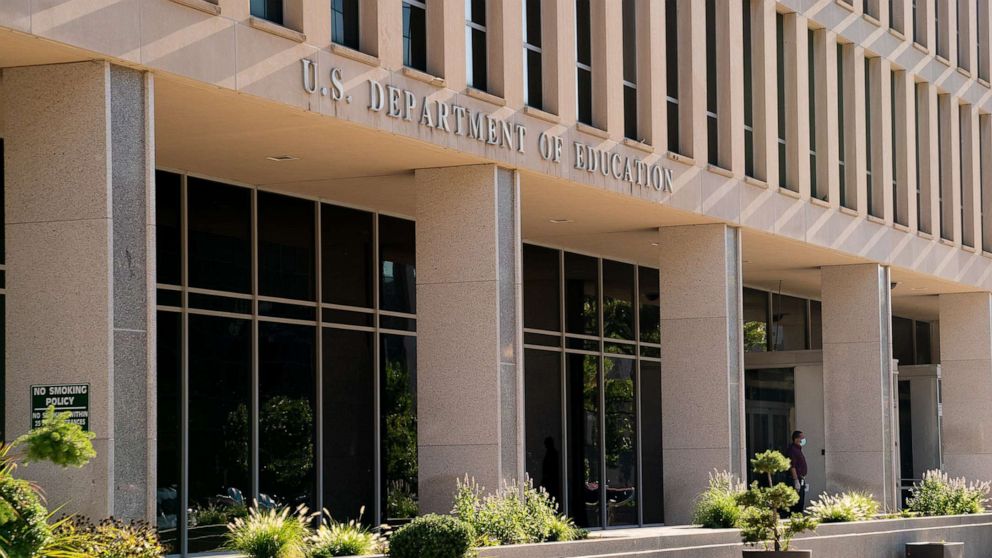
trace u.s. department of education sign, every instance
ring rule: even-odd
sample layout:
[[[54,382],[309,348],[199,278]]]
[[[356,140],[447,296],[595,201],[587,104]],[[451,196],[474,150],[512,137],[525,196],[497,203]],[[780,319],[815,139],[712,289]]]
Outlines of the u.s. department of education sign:
[[[56,413],[71,412],[68,422],[80,425],[84,430],[88,430],[89,408],[89,384],[65,384],[61,385],[34,385],[30,386],[32,403],[31,416],[31,429],[40,427],[44,413],[50,406],[54,406]]]

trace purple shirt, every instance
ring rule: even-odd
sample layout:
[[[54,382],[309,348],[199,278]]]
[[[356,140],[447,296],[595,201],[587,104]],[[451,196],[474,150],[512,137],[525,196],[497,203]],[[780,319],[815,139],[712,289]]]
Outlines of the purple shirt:
[[[791,467],[796,469],[797,474],[799,478],[803,478],[807,475],[808,469],[807,465],[801,446],[795,443],[793,443],[786,449],[785,456],[791,460]],[[789,475],[791,479],[791,471]]]

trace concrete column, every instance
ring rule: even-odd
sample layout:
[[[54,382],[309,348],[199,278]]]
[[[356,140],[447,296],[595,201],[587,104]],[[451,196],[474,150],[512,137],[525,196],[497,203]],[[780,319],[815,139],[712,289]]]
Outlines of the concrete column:
[[[706,43],[706,32],[705,3],[697,0],[678,0],[679,34],[678,38],[679,66],[679,153],[695,159],[698,164],[705,166],[708,158],[707,134]]]
[[[514,107],[523,106],[523,77],[522,50],[524,42],[523,17],[522,8],[516,3],[498,3],[490,2],[487,6],[487,36],[489,55],[488,91],[497,96],[504,98],[507,104]]]
[[[837,61],[836,34],[832,31],[821,29],[814,31],[814,68],[810,69],[814,74],[815,91],[810,91],[810,97],[815,109],[816,142],[817,152],[817,172],[818,191],[821,195],[825,193],[832,206],[837,207],[839,203],[839,158],[837,78]]]
[[[154,297],[154,157],[151,77],[145,74],[100,62],[3,69],[3,114],[5,126],[7,280],[6,423],[12,438],[30,429],[30,385],[89,383],[89,428],[95,435],[96,460],[82,469],[63,469],[44,464],[31,465],[28,476],[45,487],[49,503],[92,517],[153,518],[155,511],[155,384]]]
[[[865,87],[865,68],[866,60],[864,48],[855,44],[845,45],[845,68],[848,72],[845,78],[845,116],[849,124],[846,128],[847,136],[846,146],[848,150],[846,162],[848,195],[846,199],[850,202],[856,200],[856,209],[860,215],[867,215],[868,211],[867,173],[868,157],[866,141],[867,120]]]
[[[961,48],[958,54],[958,65],[970,73],[974,73],[976,67],[975,62],[977,58],[978,45],[976,40],[977,36],[977,25],[975,5],[982,2],[974,2],[960,1],[958,7],[960,19],[957,23],[960,35],[960,42]]]
[[[940,202],[938,206],[940,221],[940,237],[960,245],[960,164],[958,104],[949,94],[940,94],[938,98],[938,133],[939,150],[933,153],[938,159]]]
[[[665,30],[665,0],[648,0],[637,3],[637,18],[638,66],[637,82],[638,86],[638,126],[640,135],[646,143],[653,146],[659,151],[667,151],[667,104],[665,88],[666,69],[664,28]]]
[[[549,51],[545,51],[545,55],[549,60],[553,60],[557,68],[556,77],[554,105],[548,107],[548,111],[560,115],[562,122],[573,123],[578,121],[576,92],[577,82],[576,51],[576,6],[574,1],[568,0],[552,0],[556,8],[556,18],[554,22],[558,31],[547,39]],[[541,13],[547,14],[547,10]]]
[[[416,170],[417,223],[418,373],[417,384],[418,400],[419,495],[422,512],[449,512],[456,480],[468,474],[489,490],[498,488],[502,480],[523,478],[521,273],[520,264],[519,183],[516,173],[492,165]]]
[[[442,0],[426,0],[428,37],[427,38],[427,69],[430,74],[444,78],[449,88],[455,91],[462,91],[467,85],[465,38],[465,2],[450,2]]]
[[[876,264],[823,267],[821,271],[823,346],[823,365],[827,491],[862,490],[870,492],[890,510],[896,506],[896,473],[893,466],[894,452],[894,438],[892,424],[892,383],[890,289],[888,269]]]
[[[559,96],[560,84],[559,77],[563,72],[558,59],[560,37],[568,34],[561,14],[562,8],[559,0],[542,2],[541,7],[542,33],[542,73],[543,95],[543,111],[553,114],[560,114]],[[574,21],[571,26],[574,28]]]
[[[978,115],[972,104],[960,105],[960,124],[961,148],[960,152],[961,186],[960,190],[961,198],[961,243],[975,248],[977,239],[977,246],[981,249],[981,219],[980,208],[981,204],[980,181],[981,177],[979,144]]]
[[[736,176],[744,176],[744,96],[743,53],[740,47],[743,39],[742,0],[726,0],[716,3],[716,27],[717,75],[722,77],[717,83],[718,106],[718,129],[719,133],[718,154],[719,166],[730,171]]]
[[[592,121],[594,126],[608,132],[610,137],[616,139],[624,137],[623,71],[623,47],[622,2],[590,2],[591,15],[592,83]]]
[[[984,480],[992,479],[992,405],[988,405],[992,398],[992,293],[939,294],[939,306],[942,384],[942,437],[945,470],[952,475]]]
[[[914,230],[917,226],[916,174],[915,127],[915,83],[913,75],[903,69],[894,73],[894,81],[891,86],[895,93],[895,135],[892,154],[896,161],[895,172],[895,179],[898,185],[896,194],[897,198],[893,215],[893,220]]]
[[[866,129],[870,129],[871,141],[871,152],[867,154],[871,159],[872,179],[872,196],[868,202],[874,216],[882,217],[887,223],[892,223],[892,153],[891,64],[887,59],[877,57],[868,60],[870,79],[870,84],[866,84],[870,104],[871,122],[866,122]]]
[[[985,251],[992,249],[992,191],[988,191],[992,184],[992,162],[989,157],[979,157],[980,173],[980,180],[979,184],[982,216],[981,215],[980,234],[975,238],[980,238],[978,248]],[[992,115],[979,114],[979,149],[987,149],[992,143]]]
[[[706,487],[709,471],[716,469],[744,474],[743,363],[741,303],[741,259],[739,230],[722,224],[662,227],[659,236],[662,330],[662,392],[665,519],[668,524],[684,524],[689,521],[694,497]]]
[[[810,142],[809,119],[810,95],[808,84],[808,32],[807,19],[799,13],[784,14],[784,36],[783,47],[785,63],[785,83],[786,155],[787,159],[785,183],[789,188],[799,193],[804,200],[810,197]]]
[[[920,217],[919,230],[936,236],[940,233],[939,226],[940,222],[939,203],[940,171],[936,155],[939,151],[939,142],[937,110],[937,87],[927,82],[923,82],[916,85],[918,93],[919,137],[919,149],[917,153],[917,159],[919,163],[920,189]]]
[[[751,4],[752,8],[752,50],[754,141],[755,175],[770,185],[779,185],[779,172],[777,134],[776,38],[776,12],[774,0],[753,0]]]

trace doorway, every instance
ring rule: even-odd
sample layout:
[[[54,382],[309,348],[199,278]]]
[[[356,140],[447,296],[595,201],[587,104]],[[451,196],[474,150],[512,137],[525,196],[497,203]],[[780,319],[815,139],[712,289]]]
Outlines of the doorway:
[[[746,450],[748,459],[761,452],[769,450],[781,451],[789,444],[791,432],[795,430],[796,424],[795,397],[795,373],[793,368],[770,368],[768,369],[753,369],[745,371]],[[748,468],[747,477],[748,483],[754,480],[752,471]]]

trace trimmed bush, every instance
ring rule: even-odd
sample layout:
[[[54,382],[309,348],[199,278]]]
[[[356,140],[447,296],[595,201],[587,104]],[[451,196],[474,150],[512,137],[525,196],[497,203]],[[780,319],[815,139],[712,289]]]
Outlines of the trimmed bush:
[[[50,546],[60,550],[81,553],[81,555],[93,558],[159,558],[166,552],[160,543],[155,527],[144,521],[126,521],[110,518],[95,524],[83,517],[73,517],[65,519],[58,523],[54,531],[54,538]],[[50,555],[43,552],[44,557]]]
[[[306,554],[306,540],[309,534],[308,524],[308,515],[305,507],[301,506],[294,513],[288,508],[276,509],[262,511],[255,508],[250,509],[247,518],[237,518],[228,525],[228,532],[226,536],[225,548],[245,554],[252,558],[304,558]]]
[[[810,504],[806,513],[822,523],[831,523],[861,521],[872,519],[879,513],[881,507],[879,502],[869,494],[861,492],[851,492],[832,496],[823,493],[818,500]]]
[[[393,558],[463,558],[472,547],[476,535],[471,525],[454,517],[430,514],[416,518],[399,529],[389,539],[389,556]]]
[[[907,510],[926,516],[937,516],[982,513],[989,499],[990,483],[986,482],[969,483],[963,478],[951,478],[946,474],[936,469],[925,473],[921,482],[915,484],[911,490],[911,496],[907,502]]]
[[[325,509],[324,514],[325,518],[314,534],[308,539],[309,545],[308,553],[311,558],[327,558],[339,556],[347,556],[371,554],[380,550],[384,541],[380,536],[360,523],[365,508],[362,508],[358,519],[343,523],[333,520]]]
[[[0,539],[7,554],[7,558],[32,558],[39,549],[48,541],[52,534],[47,522],[48,514],[38,495],[28,482],[8,476],[0,476],[0,501],[5,502],[4,509],[14,513],[4,513],[0,518]]]
[[[738,497],[745,491],[745,486],[733,473],[713,471],[709,475],[709,485],[706,491],[698,496],[694,506],[692,522],[706,528],[731,528],[735,527],[742,511],[737,501]]]
[[[767,479],[769,487],[761,487],[757,481],[752,482],[750,489],[740,495],[738,501],[744,508],[737,523],[740,529],[743,542],[747,544],[761,544],[768,550],[782,551],[788,550],[792,539],[795,535],[815,529],[817,522],[809,516],[794,513],[788,522],[783,524],[779,518],[780,513],[796,504],[799,500],[799,495],[793,488],[782,483],[772,486],[773,475],[789,470],[790,460],[777,451],[770,450],[755,455],[750,461],[753,472],[757,475],[764,475]]]
[[[81,467],[89,462],[96,454],[91,442],[96,433],[83,430],[80,425],[68,422],[72,412],[56,413],[54,406],[49,406],[42,418],[41,426],[18,438],[13,445],[24,445],[24,463],[49,461],[62,467]]]

